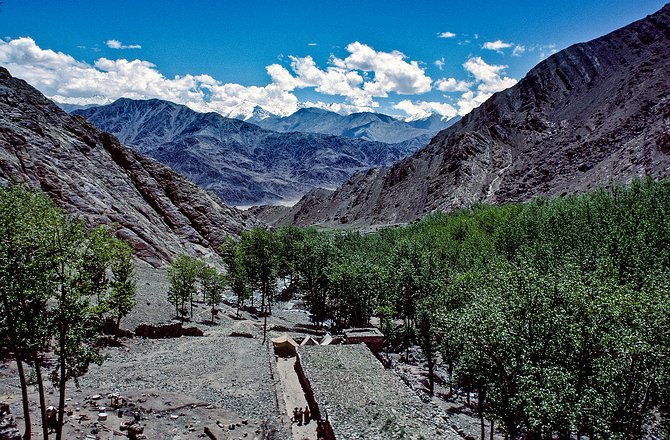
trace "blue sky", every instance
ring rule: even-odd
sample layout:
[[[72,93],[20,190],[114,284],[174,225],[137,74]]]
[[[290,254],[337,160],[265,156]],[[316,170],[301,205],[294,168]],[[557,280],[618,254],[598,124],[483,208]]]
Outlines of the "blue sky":
[[[105,102],[124,96],[139,98],[157,97],[183,103],[202,111],[212,110],[234,115],[259,105],[275,113],[288,114],[302,105],[320,106],[343,112],[370,110],[417,118],[432,111],[448,116],[466,113],[494,92],[510,86],[543,58],[574,43],[593,39],[660,9],[665,2],[648,0],[578,1],[541,2],[537,1],[367,1],[363,0],[261,1],[198,1],[4,0],[0,10],[0,62],[15,75],[26,79],[50,97],[69,102]]]

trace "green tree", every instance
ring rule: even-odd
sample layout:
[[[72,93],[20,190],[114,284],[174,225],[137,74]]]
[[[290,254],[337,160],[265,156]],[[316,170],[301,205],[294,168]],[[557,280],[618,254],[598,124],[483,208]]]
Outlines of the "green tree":
[[[299,287],[304,293],[304,298],[312,317],[313,322],[322,325],[328,314],[327,302],[330,289],[328,274],[328,268],[335,255],[335,247],[330,236],[313,230],[309,230],[305,239],[302,243],[301,250],[299,254],[297,269],[299,274]]]
[[[108,299],[109,312],[115,321],[116,330],[118,329],[122,318],[124,317],[132,310],[136,303],[136,293],[137,291],[135,270],[131,248],[125,243],[121,242],[117,250],[117,260],[111,267],[112,274],[111,289]]]
[[[12,185],[8,188],[0,187],[0,315],[5,326],[7,347],[16,361],[22,397],[24,421],[25,425],[24,438],[28,440],[32,436],[26,375],[23,362],[29,361],[34,363],[39,392],[44,438],[47,438],[44,392],[42,373],[43,366],[39,357],[39,352],[48,349],[50,338],[49,316],[47,312],[47,304],[52,295],[53,263],[53,240],[54,226],[61,214],[44,194],[29,190],[20,185]]]
[[[56,439],[61,440],[65,405],[65,389],[67,381],[73,380],[77,383],[79,377],[86,373],[91,362],[100,364],[103,359],[94,343],[100,333],[102,322],[98,316],[107,311],[101,308],[103,295],[111,287],[105,277],[101,277],[101,272],[107,272],[116,261],[114,251],[117,241],[113,237],[109,229],[102,227],[87,231],[82,222],[63,215],[57,219],[54,232],[55,251],[52,255],[55,266],[53,282],[53,292],[55,292],[55,308],[51,311],[52,317],[53,333],[56,339],[55,352],[58,358],[58,364],[51,376],[59,391],[58,420]]]
[[[250,286],[250,281],[246,270],[245,259],[242,248],[238,243],[229,237],[222,245],[220,251],[223,261],[227,268],[226,281],[232,291],[236,296],[236,300],[237,316],[239,317],[241,308],[246,300],[252,296],[252,290]]]
[[[211,322],[214,323],[214,319],[216,308],[221,302],[226,279],[225,279],[224,275],[220,274],[216,269],[209,265],[203,265],[200,269],[198,276],[203,294],[205,302],[210,309],[211,313]]]
[[[178,256],[170,265],[167,273],[170,286],[168,293],[168,301],[174,305],[177,317],[184,319],[188,312],[186,305],[187,301],[191,301],[196,292],[196,284],[199,270],[201,266],[195,258],[183,254]],[[192,315],[192,305],[191,307],[191,317]]]
[[[285,289],[293,289],[297,282],[296,276],[299,274],[297,268],[303,241],[306,235],[306,229],[291,225],[278,229],[276,233],[278,243],[278,273],[281,277],[288,278],[289,282]]]
[[[265,343],[267,330],[267,317],[271,312],[271,306],[276,289],[276,283],[278,267],[278,241],[275,234],[271,231],[264,228],[257,227],[242,233],[240,244],[242,253],[244,257],[245,270],[252,283],[261,292],[261,312],[264,318],[263,333],[263,343]]]
[[[7,326],[8,344],[15,356],[19,373],[26,423],[30,423],[25,371],[22,364],[28,360],[34,365],[42,418],[43,436],[47,438],[43,373],[44,364],[39,353],[53,348],[56,356],[56,367],[50,375],[58,390],[58,415],[57,438],[61,439],[65,399],[65,383],[71,379],[76,380],[88,370],[90,362],[102,362],[101,358],[93,343],[99,335],[101,316],[107,312],[107,295],[110,285],[106,273],[116,260],[119,243],[107,228],[86,229],[82,222],[67,216],[44,195],[19,185],[0,189],[0,311]],[[23,436],[29,439],[31,431],[28,425]]]

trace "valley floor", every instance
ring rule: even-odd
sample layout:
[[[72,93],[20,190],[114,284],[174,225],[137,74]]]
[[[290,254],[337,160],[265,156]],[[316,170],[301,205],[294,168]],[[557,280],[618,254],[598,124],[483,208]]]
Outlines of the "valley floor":
[[[293,408],[307,404],[293,366],[296,358],[283,359],[275,357],[269,338],[278,336],[288,329],[292,336],[299,338],[299,325],[307,323],[307,314],[290,303],[277,305],[268,323],[269,332],[266,342],[262,343],[262,320],[245,312],[237,320],[234,308],[223,305],[214,325],[208,322],[211,316],[203,305],[195,305],[193,323],[204,331],[204,336],[163,339],[121,338],[118,345],[105,348],[106,361],[100,366],[93,366],[81,380],[79,389],[69,382],[67,408],[70,412],[65,428],[65,439],[101,439],[126,438],[126,432],[120,428],[137,417],[147,439],[189,440],[206,437],[205,428],[217,439],[316,439],[316,422],[301,426],[291,421]],[[166,298],[167,284],[164,271],[140,266],[138,270],[138,305],[122,322],[122,327],[131,329],[143,322],[155,323],[170,321],[172,309]],[[448,417],[433,422],[445,428],[453,428],[464,437],[479,435],[479,421],[463,402],[436,398],[425,400],[426,412],[438,405]],[[0,401],[9,403],[20,430],[23,431],[20,391],[14,362],[0,363]],[[395,358],[396,372],[420,395],[425,372],[421,369],[420,352],[414,351],[416,360],[404,365]],[[31,390],[31,407],[34,438],[41,437],[36,390]],[[109,395],[120,395],[127,403],[119,408],[112,405]],[[56,394],[47,394],[48,405],[56,405]],[[100,411],[107,413],[107,420],[98,420]],[[406,438],[415,438],[409,432]]]

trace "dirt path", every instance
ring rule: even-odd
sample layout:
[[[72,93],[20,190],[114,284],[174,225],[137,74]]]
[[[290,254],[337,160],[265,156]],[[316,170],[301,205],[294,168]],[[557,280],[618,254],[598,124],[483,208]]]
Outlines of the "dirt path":
[[[295,361],[295,357],[291,358],[278,358],[277,363],[277,368],[282,387],[283,396],[286,406],[286,413],[288,420],[292,416],[294,407],[305,408],[307,404],[303,391],[294,368]],[[316,439],[316,424],[313,420],[306,425],[299,425],[296,423],[292,423],[292,436],[293,440]]]

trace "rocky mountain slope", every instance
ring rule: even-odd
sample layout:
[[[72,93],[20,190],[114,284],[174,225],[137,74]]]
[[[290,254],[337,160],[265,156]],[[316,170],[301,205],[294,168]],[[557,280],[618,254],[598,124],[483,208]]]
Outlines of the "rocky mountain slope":
[[[90,225],[115,225],[116,234],[130,243],[142,259],[158,267],[178,253],[186,252],[198,255],[208,255],[229,233],[234,235],[257,222],[248,214],[226,206],[219,198],[202,190],[169,168],[124,146],[112,135],[101,132],[82,117],[68,115],[24,81],[11,76],[6,69],[0,67],[0,185],[11,180],[25,182],[46,192],[71,214],[81,217]]]
[[[184,106],[161,100],[140,100],[120,99],[112,104],[74,112],[86,117],[97,126],[116,135],[125,144],[170,166],[203,188],[215,192],[229,204],[246,205],[296,200],[312,188],[318,186],[335,187],[356,171],[376,166],[386,166],[416,150],[420,146],[410,142],[392,145],[329,135],[305,133],[276,133],[242,121],[223,117],[216,113],[198,113]]]
[[[403,121],[384,114],[367,112],[355,113],[345,116],[326,110],[315,108],[303,108],[287,117],[272,116],[259,112],[247,121],[269,130],[280,132],[299,132],[328,134],[388,143],[396,143],[416,138],[424,147],[436,133],[456,122],[457,118],[443,119],[438,115],[432,115],[427,118],[408,122]]]
[[[526,200],[540,195],[553,196],[588,190],[630,180],[637,176],[665,177],[670,174],[670,4],[656,13],[593,41],[574,45],[541,62],[516,85],[496,94],[453,126],[439,133],[428,146],[387,169],[374,169],[356,174],[334,192],[309,194],[291,210],[261,213],[274,221],[304,224],[385,224],[409,222],[435,210],[445,211],[480,203],[497,203]]]

